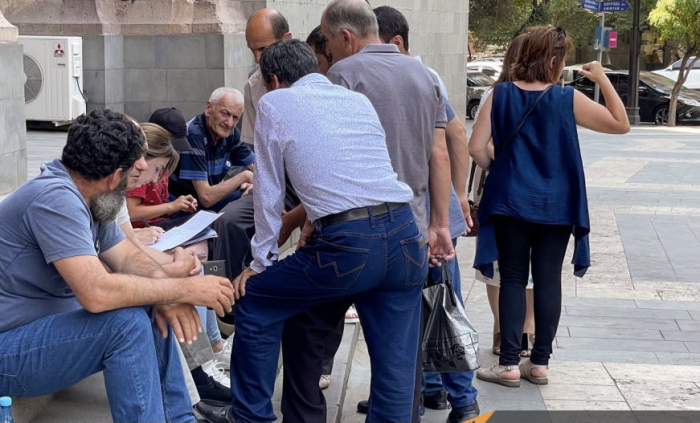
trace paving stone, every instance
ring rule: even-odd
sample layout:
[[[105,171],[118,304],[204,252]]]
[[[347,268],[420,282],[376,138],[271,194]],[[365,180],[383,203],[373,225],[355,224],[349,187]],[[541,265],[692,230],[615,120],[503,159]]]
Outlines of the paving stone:
[[[647,318],[632,319],[620,317],[575,316],[566,315],[562,315],[559,323],[560,326],[577,327],[591,327],[614,328],[647,329],[651,328],[660,329],[668,329],[675,330],[679,329],[679,323],[671,319],[645,319]],[[691,320],[683,320],[678,322],[684,322],[690,324],[695,322]],[[689,328],[684,330],[693,330]]]
[[[691,365],[700,366],[700,353],[687,353],[665,352],[656,352],[655,354],[659,362],[663,364],[682,365]]]
[[[594,350],[596,349],[570,349],[554,348],[552,356],[554,360],[561,361],[592,362],[612,362],[629,363],[652,364],[658,363],[657,353],[652,352],[632,351]]]
[[[616,410],[630,410],[629,405],[623,401],[596,401],[574,400],[544,400],[548,411],[577,410],[605,411]],[[598,422],[600,420],[596,419],[590,420]]]
[[[614,401],[621,402],[625,400],[616,386],[604,385],[594,385],[590,384],[553,384],[540,386],[540,392],[544,400],[571,400],[594,401]]]
[[[697,385],[691,382],[665,381],[662,383],[652,380],[618,380],[617,385],[625,399],[633,410],[700,410],[700,390]]]
[[[609,308],[613,307],[618,308],[638,308],[638,306],[634,300],[616,299],[573,298],[564,298],[562,301],[562,305],[566,307],[604,307]]]
[[[643,309],[622,308],[602,307],[577,307],[567,306],[566,311],[568,315],[577,316],[590,316],[613,317],[622,317],[635,319],[639,318],[662,319],[691,319],[690,314],[684,310],[665,310]]]
[[[691,382],[700,381],[700,367],[694,366],[662,365],[646,365],[623,363],[603,363],[606,370],[613,379],[618,380],[631,380],[640,381],[644,380],[651,381],[684,381]]]
[[[697,320],[693,321],[689,321],[679,320],[678,323],[679,328],[684,331],[700,331],[700,321]]]
[[[693,316],[693,311],[700,311],[700,303],[689,301],[667,301],[645,300],[634,300],[634,302],[638,308],[643,309],[656,309],[679,310],[689,310],[691,314],[695,320],[700,320]]]
[[[700,339],[700,331],[663,330],[660,332],[665,340],[674,341],[687,341]]]
[[[683,342],[677,341],[632,340],[620,339],[614,341],[594,338],[578,338],[572,337],[570,338],[563,338],[557,339],[557,346],[562,349],[591,349],[617,351],[622,351],[655,352],[659,351],[672,352],[688,352]]]
[[[554,386],[575,384],[588,385],[614,385],[614,382],[608,373],[603,363],[597,362],[586,363],[555,360],[550,362],[548,377],[550,385],[556,385]]]
[[[659,330],[653,329],[615,329],[599,328],[577,327],[570,327],[569,332],[571,337],[584,338],[595,338],[618,339],[659,340],[670,340],[664,338]]]
[[[695,341],[691,342],[686,341],[684,343],[686,346],[689,352],[700,353],[700,342]]]

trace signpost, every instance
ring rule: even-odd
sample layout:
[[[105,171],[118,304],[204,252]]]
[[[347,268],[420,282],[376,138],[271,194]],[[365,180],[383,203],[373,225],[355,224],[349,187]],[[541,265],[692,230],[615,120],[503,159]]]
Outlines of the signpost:
[[[610,32],[610,28],[604,28],[605,17],[605,13],[622,12],[627,11],[631,5],[625,0],[581,0],[581,7],[595,13],[599,13],[600,23],[598,28],[596,28],[594,49],[598,51],[597,61],[602,62],[602,52],[609,48],[617,48],[617,33]],[[598,102],[599,98],[599,87],[597,83],[594,92],[594,101]]]

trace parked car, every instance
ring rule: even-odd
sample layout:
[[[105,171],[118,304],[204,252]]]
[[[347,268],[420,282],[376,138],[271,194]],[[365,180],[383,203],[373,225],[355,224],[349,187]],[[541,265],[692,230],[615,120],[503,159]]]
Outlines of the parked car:
[[[639,95],[638,99],[640,119],[643,122],[652,122],[658,125],[665,124],[668,119],[669,105],[671,94],[675,81],[657,74],[641,70],[639,80]],[[677,110],[677,123],[700,123],[700,92],[682,87],[678,97]],[[611,71],[606,73],[623,102],[626,104],[628,91],[628,71]],[[594,83],[584,76],[568,84],[593,99],[594,95]],[[600,101],[604,102],[601,94]]]
[[[495,80],[481,72],[471,72],[467,71],[467,117],[473,120],[477,110],[483,93],[495,82]]]
[[[693,68],[689,72],[688,76],[683,86],[690,89],[696,90],[700,90],[700,58],[694,64]],[[662,70],[659,70],[652,72],[664,76],[674,81],[677,81],[680,69],[681,61],[680,59]],[[690,60],[691,62],[694,58],[694,55]]]
[[[477,61],[467,62],[467,72],[481,72],[490,77],[494,79],[498,78],[502,69],[502,62],[492,61],[493,60],[482,61]]]

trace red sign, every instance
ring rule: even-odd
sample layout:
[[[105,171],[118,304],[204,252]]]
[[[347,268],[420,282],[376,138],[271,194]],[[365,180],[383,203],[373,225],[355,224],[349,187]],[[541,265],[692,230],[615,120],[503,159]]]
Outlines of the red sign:
[[[615,31],[610,31],[608,34],[608,48],[615,48],[617,47],[617,43],[618,33]]]

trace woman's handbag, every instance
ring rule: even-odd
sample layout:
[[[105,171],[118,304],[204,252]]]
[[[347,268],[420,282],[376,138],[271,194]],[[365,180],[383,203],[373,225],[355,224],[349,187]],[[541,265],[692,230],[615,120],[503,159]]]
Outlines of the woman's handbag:
[[[478,334],[468,319],[462,304],[457,298],[452,286],[452,278],[444,261],[441,267],[442,272],[441,276],[442,280],[423,289],[423,301],[425,325],[422,346],[423,361],[422,365],[423,371],[436,372],[453,372],[472,371],[479,368],[478,341]]]

